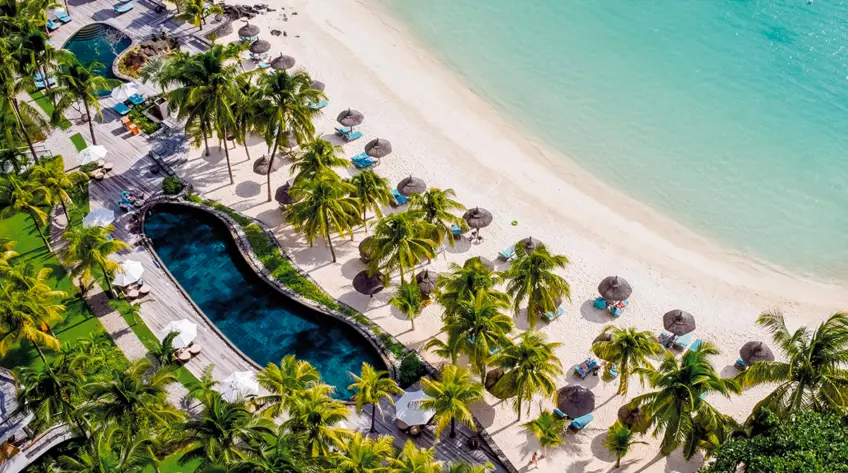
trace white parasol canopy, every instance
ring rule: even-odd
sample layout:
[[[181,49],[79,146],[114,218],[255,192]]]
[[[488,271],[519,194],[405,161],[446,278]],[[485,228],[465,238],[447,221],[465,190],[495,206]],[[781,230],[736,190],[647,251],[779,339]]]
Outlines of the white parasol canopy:
[[[132,82],[126,82],[112,90],[111,96],[121,102],[128,100],[130,96],[134,95],[138,93],[138,88],[136,84]]]
[[[173,348],[183,348],[189,345],[197,336],[197,325],[192,322],[185,319],[170,322],[164,329],[165,336],[173,332],[177,332],[178,334],[173,340],[172,344]]]
[[[258,395],[259,391],[259,384],[254,372],[250,371],[244,371],[240,372],[234,372],[223,381],[220,386],[220,391],[224,400],[228,402],[235,402],[246,397]]]
[[[422,391],[405,392],[396,402],[396,418],[402,421],[409,426],[418,425],[426,425],[435,414],[435,410],[430,409],[424,410],[418,407],[421,401],[427,399],[431,398]]]
[[[106,208],[100,208],[90,212],[90,213],[83,218],[83,228],[96,227],[104,227],[111,224],[115,219],[115,212]]]
[[[78,159],[78,164],[81,166],[92,163],[104,158],[108,152],[108,151],[104,146],[100,145],[95,145],[86,148],[80,152]]]
[[[113,282],[114,285],[123,287],[136,282],[140,280],[144,270],[143,265],[139,262],[134,260],[127,260],[120,263],[120,268],[116,273]]]

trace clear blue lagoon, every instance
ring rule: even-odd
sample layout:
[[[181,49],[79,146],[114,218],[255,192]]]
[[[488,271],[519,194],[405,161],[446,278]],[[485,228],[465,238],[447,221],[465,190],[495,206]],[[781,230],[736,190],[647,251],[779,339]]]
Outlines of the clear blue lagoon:
[[[83,27],[78,31],[65,43],[64,48],[74,53],[79,61],[86,67],[93,62],[100,62],[104,67],[93,72],[108,79],[117,79],[112,70],[112,65],[118,55],[130,46],[132,40],[118,30],[106,24],[100,23],[94,23]]]
[[[349,399],[352,394],[346,387],[352,382],[349,372],[360,373],[362,361],[384,370],[385,364],[373,346],[357,331],[345,323],[301,305],[282,295],[256,275],[244,260],[224,223],[212,215],[196,209],[173,205],[157,205],[148,213],[144,229],[158,255],[193,300],[224,335],[247,356],[264,367],[269,362],[279,363],[282,357],[291,354],[310,363],[318,369],[326,383],[336,387],[336,398]]]

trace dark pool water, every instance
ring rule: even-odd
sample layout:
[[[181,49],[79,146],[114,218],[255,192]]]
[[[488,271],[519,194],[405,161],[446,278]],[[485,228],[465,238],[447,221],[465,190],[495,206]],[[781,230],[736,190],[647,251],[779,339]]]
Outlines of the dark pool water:
[[[346,389],[352,381],[349,372],[360,373],[362,361],[384,370],[385,365],[373,346],[349,325],[303,306],[279,293],[256,275],[244,260],[224,223],[206,212],[182,206],[164,204],[155,206],[145,220],[145,231],[161,259],[194,301],[214,323],[242,352],[264,367],[269,362],[279,363],[281,358],[290,354],[309,362],[318,369],[326,383],[336,387],[338,398],[349,399],[352,393]]]
[[[104,67],[92,72],[109,79],[117,79],[112,70],[112,65],[118,55],[131,45],[131,39],[113,27],[102,23],[95,23],[83,27],[77,32],[65,43],[64,48],[74,53],[81,64],[87,67],[94,61],[101,63]]]

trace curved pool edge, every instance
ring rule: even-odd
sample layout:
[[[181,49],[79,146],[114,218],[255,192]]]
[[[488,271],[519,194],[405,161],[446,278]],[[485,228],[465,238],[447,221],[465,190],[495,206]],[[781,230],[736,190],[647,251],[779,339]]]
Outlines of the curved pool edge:
[[[144,230],[145,222],[149,211],[157,205],[164,204],[198,209],[214,216],[224,223],[237,248],[240,255],[256,275],[282,295],[307,308],[336,319],[350,326],[365,339],[376,351],[392,379],[398,380],[398,362],[392,353],[386,349],[382,342],[373,330],[341,312],[333,311],[322,305],[295,293],[271,276],[253,251],[241,226],[225,213],[208,206],[168,196],[158,196],[146,200],[144,206],[139,209],[142,241],[169,278],[179,290],[182,295],[201,316],[205,322],[230,348],[255,369],[260,370],[264,368],[243,352],[224,334],[194,301],[162,261]],[[270,231],[259,221],[251,219],[255,223],[271,238],[283,256],[290,260]],[[307,277],[299,268],[295,266],[301,276]],[[345,403],[352,404],[353,400],[344,400]]]
[[[59,49],[66,50],[67,43],[71,41],[77,33],[78,33],[84,28],[91,25],[102,24],[109,26],[120,32],[126,37],[130,39],[130,43],[124,50],[117,54],[111,65],[109,66],[113,74],[120,80],[126,82],[131,82],[135,80],[119,72],[118,67],[119,62],[124,55],[140,42],[134,37],[124,32],[119,26],[115,25],[110,22],[111,18],[104,21],[96,21],[89,23],[83,23],[70,34],[64,41]]]

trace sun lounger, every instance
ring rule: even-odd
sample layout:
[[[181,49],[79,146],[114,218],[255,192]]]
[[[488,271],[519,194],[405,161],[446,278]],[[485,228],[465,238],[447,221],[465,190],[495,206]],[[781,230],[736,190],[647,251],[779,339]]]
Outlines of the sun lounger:
[[[341,136],[345,136],[343,135],[348,134],[352,131],[352,127],[343,127],[339,128],[338,127],[334,128],[336,135]]]
[[[590,413],[585,415],[571,421],[569,427],[577,431],[581,430],[587,426],[593,419],[593,415]]]
[[[462,236],[462,229],[457,224],[453,223],[452,225],[451,223],[451,233],[454,238],[458,238]]]
[[[64,23],[68,23],[73,20],[70,16],[66,11],[57,9],[58,10],[54,10],[54,15],[56,16],[57,20],[64,24]]]
[[[614,366],[610,366],[608,370],[607,371],[610,377],[613,378],[617,378],[617,377],[619,374],[618,369]]]
[[[593,306],[597,309],[601,310],[605,310],[607,306],[607,302],[604,298],[599,297],[594,300]]]
[[[134,105],[140,105],[144,103],[145,99],[142,95],[138,94],[134,94],[130,96],[128,100]]]
[[[346,142],[354,141],[361,138],[363,136],[362,132],[358,131],[354,131],[346,134],[343,134],[342,137]]]
[[[260,69],[267,69],[270,67],[270,63],[266,60],[263,60],[263,61],[259,63],[257,67]]]
[[[117,103],[113,108],[114,111],[118,113],[122,116],[127,115],[130,111],[129,107],[123,103]]]
[[[564,306],[558,306],[555,310],[547,313],[543,314],[543,318],[549,322],[553,322],[554,321],[564,314]]]
[[[113,5],[113,9],[116,13],[121,14],[128,12],[134,8],[134,4],[130,2],[131,3],[120,3]]]
[[[514,246],[511,246],[499,252],[498,257],[498,259],[505,261],[509,261],[515,257],[515,251]]]
[[[615,317],[619,317],[623,312],[626,307],[630,302],[626,300],[624,301],[619,301],[612,304],[608,305],[608,312]]]
[[[393,204],[396,206],[404,205],[404,204],[408,203],[409,199],[408,197],[404,196],[397,191],[397,189],[392,189],[392,194],[394,199]]]
[[[575,373],[584,379],[596,369],[600,366],[597,359],[593,357],[590,357],[580,364],[575,367]]]
[[[45,88],[45,82],[42,80],[36,80],[34,83],[37,89],[41,89]],[[49,78],[48,82],[49,86],[53,87],[54,86],[56,85],[56,80],[53,78]]]
[[[741,358],[738,358],[734,364],[735,368],[741,371],[745,371],[748,367],[745,363]]]
[[[51,19],[47,19],[46,24],[48,31],[54,31],[59,28],[60,25],[56,23]]]
[[[327,106],[328,106],[328,100],[324,99],[323,99],[318,102],[309,104],[308,107],[313,110],[319,110]]]
[[[555,416],[561,419],[566,419],[567,417],[562,411],[557,408],[554,408],[553,413]]]
[[[133,0],[118,0],[118,3],[123,4],[129,3]]]
[[[666,348],[670,348],[674,337],[672,334],[666,332],[662,332],[658,337],[658,341],[662,346]]]
[[[691,334],[686,334],[681,336],[674,339],[673,344],[674,348],[684,349],[690,344],[691,340]]]
[[[697,339],[688,347],[688,351],[694,351],[700,348],[703,343],[703,341],[699,339]]]
[[[352,163],[356,169],[366,169],[376,165],[379,161],[375,158],[368,156],[364,152],[351,158]]]

